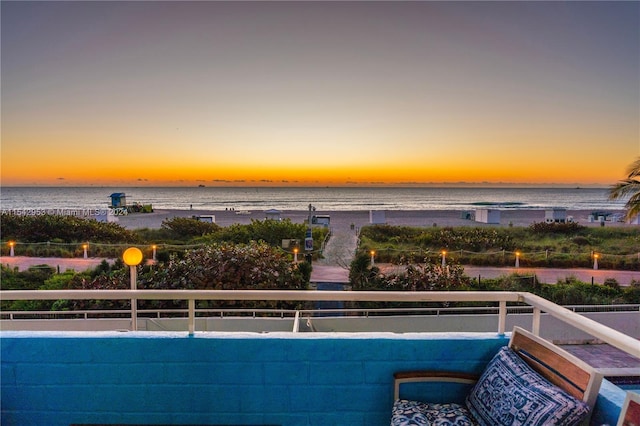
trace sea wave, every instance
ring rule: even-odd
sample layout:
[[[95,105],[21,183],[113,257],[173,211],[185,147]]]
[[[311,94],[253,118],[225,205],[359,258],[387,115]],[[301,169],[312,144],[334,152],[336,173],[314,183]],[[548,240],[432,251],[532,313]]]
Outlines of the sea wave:
[[[167,188],[145,187],[83,187],[79,188],[61,187],[1,187],[0,192],[0,208],[4,210],[37,208],[42,209],[71,209],[104,208],[110,205],[110,194],[124,191],[127,203],[151,204],[155,209],[239,210],[307,210],[309,205],[320,211],[377,210],[471,210],[479,208],[516,209],[537,209],[564,208],[570,210],[620,210],[624,208],[624,201],[608,201],[606,188],[494,188],[476,187],[472,188],[448,187],[401,188],[395,187],[339,188],[317,187],[308,188],[222,187],[197,187]]]

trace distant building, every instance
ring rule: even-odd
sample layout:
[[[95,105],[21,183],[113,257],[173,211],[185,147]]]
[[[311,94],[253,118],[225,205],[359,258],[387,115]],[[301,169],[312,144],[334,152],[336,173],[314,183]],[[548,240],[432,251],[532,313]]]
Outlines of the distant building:
[[[199,221],[207,223],[216,223],[215,215],[201,215],[196,218],[199,220]]]
[[[369,223],[372,224],[386,224],[386,215],[385,211],[375,210],[370,210],[369,215]]]
[[[265,210],[266,219],[269,220],[273,220],[280,221],[281,219],[281,211],[276,209],[271,209],[266,211]]]
[[[126,205],[126,197],[125,193],[113,193],[110,195],[111,199],[111,203],[110,207],[114,208],[121,207],[125,207]]]
[[[500,210],[488,209],[477,209],[475,213],[475,221],[478,222],[490,224],[499,224],[501,215]]]
[[[330,225],[330,216],[328,215],[315,215],[313,216],[312,217],[312,224],[315,225],[321,225],[327,227]]]
[[[545,223],[566,223],[568,220],[566,209],[562,208],[552,208],[554,209],[549,209],[545,211]]]

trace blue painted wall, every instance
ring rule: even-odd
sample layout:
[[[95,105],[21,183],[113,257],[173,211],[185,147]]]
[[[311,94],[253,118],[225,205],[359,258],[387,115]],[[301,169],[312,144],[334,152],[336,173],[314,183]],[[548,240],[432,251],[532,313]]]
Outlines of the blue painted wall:
[[[258,425],[388,425],[393,396],[392,375],[394,371],[416,369],[449,369],[479,373],[499,348],[507,343],[506,338],[494,335],[383,334],[369,335],[306,334],[294,335],[286,333],[250,334],[199,333],[192,337],[182,333],[61,333],[3,332],[0,336],[2,425],[63,425],[92,423]],[[444,400],[451,398],[454,390],[443,387],[433,391]]]

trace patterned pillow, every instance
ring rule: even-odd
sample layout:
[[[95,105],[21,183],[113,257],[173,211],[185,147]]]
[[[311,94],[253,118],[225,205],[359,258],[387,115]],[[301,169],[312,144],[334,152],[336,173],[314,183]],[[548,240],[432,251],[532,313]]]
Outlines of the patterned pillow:
[[[552,384],[530,368],[519,356],[509,348],[505,347],[501,349],[492,360],[466,399],[467,408],[479,424],[485,426],[510,425],[525,425],[529,426],[538,425],[577,425],[588,415],[589,409],[587,404],[571,396],[556,386]]]
[[[447,404],[435,404],[404,400],[397,400],[394,404],[392,413],[391,426],[429,425],[442,426],[476,426],[476,424],[465,407],[461,405],[453,403]]]

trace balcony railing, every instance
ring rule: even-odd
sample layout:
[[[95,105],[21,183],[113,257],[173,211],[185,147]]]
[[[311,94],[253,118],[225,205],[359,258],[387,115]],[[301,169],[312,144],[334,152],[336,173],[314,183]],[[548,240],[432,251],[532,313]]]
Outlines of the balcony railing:
[[[242,290],[236,291],[214,290],[61,290],[31,291],[15,290],[0,292],[0,300],[132,300],[132,306],[136,306],[136,300],[186,300],[188,304],[188,332],[192,335],[195,331],[195,305],[197,300],[287,301],[313,301],[396,302],[490,302],[498,303],[498,334],[505,334],[508,303],[518,303],[530,306],[533,310],[533,317],[531,329],[534,334],[539,335],[541,313],[543,312],[596,338],[636,357],[640,357],[640,341],[528,292],[413,292],[297,291],[271,290]],[[294,312],[293,332],[299,331],[300,312]],[[137,313],[134,308],[132,319],[132,329],[137,322]]]
[[[360,317],[364,318],[399,315],[443,316],[456,315],[499,314],[498,306],[468,307],[459,307],[361,308],[284,309],[278,308],[267,309],[261,308],[195,308],[195,317],[236,318],[294,318],[297,311],[303,317],[312,317],[319,314],[345,317]],[[42,310],[0,311],[0,320],[39,319],[37,320],[61,319],[123,318],[131,314],[131,309],[81,309],[77,310]],[[640,304],[615,304],[613,305],[563,305],[567,310],[583,314],[596,313],[628,312],[633,313],[640,312]],[[139,317],[152,319],[175,318],[188,318],[188,310],[179,308],[169,309],[137,309]],[[514,314],[532,314],[533,306],[513,305],[507,307],[507,315]]]

